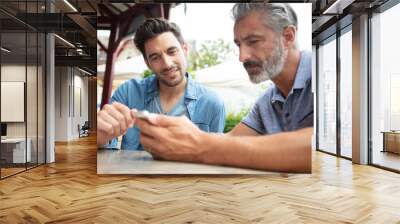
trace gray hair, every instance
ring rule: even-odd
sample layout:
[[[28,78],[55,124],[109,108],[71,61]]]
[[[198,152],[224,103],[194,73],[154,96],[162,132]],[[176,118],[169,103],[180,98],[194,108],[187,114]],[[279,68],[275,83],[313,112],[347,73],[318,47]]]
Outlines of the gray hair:
[[[283,3],[238,3],[233,6],[232,10],[232,14],[236,24],[237,22],[250,13],[255,11],[264,12],[264,24],[278,33],[281,33],[287,26],[292,25],[297,28],[297,16],[293,9],[287,4]]]

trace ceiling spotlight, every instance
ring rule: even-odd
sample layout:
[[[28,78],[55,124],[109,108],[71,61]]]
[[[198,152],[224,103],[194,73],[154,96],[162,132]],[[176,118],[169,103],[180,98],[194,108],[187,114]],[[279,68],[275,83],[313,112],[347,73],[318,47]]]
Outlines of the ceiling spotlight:
[[[74,48],[75,48],[75,45],[74,45],[70,42],[60,36],[56,34],[53,35],[68,45]]]
[[[90,76],[91,75],[93,75],[87,71],[82,69],[78,67],[78,71],[79,70],[84,73]]]
[[[1,51],[3,51],[7,53],[10,53],[12,51],[4,47],[1,47],[1,49],[0,47]]]
[[[64,1],[74,12],[78,12],[78,11],[68,0],[64,0]]]
[[[344,9],[354,2],[356,0],[336,0],[322,13],[323,15],[332,14],[342,14]]]

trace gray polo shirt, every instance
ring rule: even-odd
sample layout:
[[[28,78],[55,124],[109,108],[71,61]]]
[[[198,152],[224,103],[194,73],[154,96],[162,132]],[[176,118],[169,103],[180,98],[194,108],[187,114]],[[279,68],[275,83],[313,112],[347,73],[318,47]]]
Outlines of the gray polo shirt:
[[[297,70],[294,84],[286,99],[275,85],[267,89],[266,93],[258,99],[255,105],[246,117],[241,122],[261,134],[271,134],[286,131],[290,131],[313,126],[313,99],[311,79],[312,79],[312,62],[311,53],[302,51],[300,61]]]

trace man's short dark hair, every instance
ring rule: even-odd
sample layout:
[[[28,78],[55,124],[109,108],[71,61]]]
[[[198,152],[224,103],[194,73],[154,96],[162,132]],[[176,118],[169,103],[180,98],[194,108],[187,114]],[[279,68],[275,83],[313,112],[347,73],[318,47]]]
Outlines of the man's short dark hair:
[[[141,52],[142,53],[144,58],[146,59],[144,46],[146,42],[147,41],[165,32],[172,32],[182,46],[184,44],[184,40],[181,34],[179,27],[174,23],[173,23],[161,18],[148,18],[150,19],[146,19],[144,23],[140,26],[136,32],[134,39],[134,42],[136,46]]]

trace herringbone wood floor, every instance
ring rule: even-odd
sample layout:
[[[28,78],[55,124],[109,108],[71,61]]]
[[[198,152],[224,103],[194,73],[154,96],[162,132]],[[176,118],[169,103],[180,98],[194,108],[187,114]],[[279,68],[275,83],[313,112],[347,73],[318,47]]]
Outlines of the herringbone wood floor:
[[[97,176],[96,171],[96,152],[95,139],[91,137],[67,144],[57,144],[56,153],[56,163],[40,167],[4,180],[0,182],[0,223],[173,223],[374,223],[400,223],[400,175],[372,167],[355,165],[348,161],[318,152],[313,153],[313,175],[295,174],[283,175],[245,176]]]

